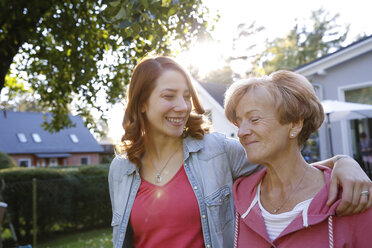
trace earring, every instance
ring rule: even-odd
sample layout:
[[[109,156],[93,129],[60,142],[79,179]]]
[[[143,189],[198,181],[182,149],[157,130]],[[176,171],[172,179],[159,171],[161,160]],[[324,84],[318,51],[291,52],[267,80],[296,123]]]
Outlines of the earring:
[[[294,137],[294,135],[296,134],[292,133],[291,132],[290,137]]]

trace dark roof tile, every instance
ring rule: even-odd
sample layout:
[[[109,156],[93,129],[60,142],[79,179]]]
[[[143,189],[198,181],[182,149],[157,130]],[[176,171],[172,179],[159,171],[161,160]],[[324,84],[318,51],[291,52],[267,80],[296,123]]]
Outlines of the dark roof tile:
[[[56,133],[51,133],[44,130],[41,126],[44,120],[43,115],[50,119],[52,114],[37,113],[33,112],[19,112],[7,111],[6,117],[4,116],[3,111],[0,111],[0,151],[11,154],[40,153],[61,153],[102,152],[103,148],[98,143],[91,133],[85,126],[82,119],[78,116],[69,116],[71,120],[76,126],[68,129],[64,129]],[[17,133],[24,133],[27,139],[27,143],[21,143],[17,137]],[[42,141],[39,143],[33,142],[32,133],[38,133]],[[80,141],[77,143],[73,143],[70,137],[70,134],[75,134]]]

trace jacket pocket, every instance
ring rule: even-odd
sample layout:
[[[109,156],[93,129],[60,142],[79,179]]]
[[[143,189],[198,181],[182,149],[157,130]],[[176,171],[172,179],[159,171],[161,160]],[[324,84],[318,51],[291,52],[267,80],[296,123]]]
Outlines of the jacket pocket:
[[[115,212],[114,211],[112,218],[111,226],[113,227],[119,225],[121,217],[121,215]]]
[[[217,232],[220,233],[224,230],[224,228],[229,222],[233,221],[233,217],[231,207],[231,189],[226,185],[221,188],[215,192],[205,198],[206,204],[210,213],[213,222]]]

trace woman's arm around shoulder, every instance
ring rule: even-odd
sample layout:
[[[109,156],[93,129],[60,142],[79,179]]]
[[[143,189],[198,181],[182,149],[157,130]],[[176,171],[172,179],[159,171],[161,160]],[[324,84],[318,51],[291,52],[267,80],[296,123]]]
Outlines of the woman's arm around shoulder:
[[[229,162],[230,167],[232,171],[234,181],[235,180],[242,176],[247,176],[252,174],[262,169],[262,166],[261,166],[248,162],[245,151],[243,147],[238,140],[233,138],[229,138],[225,136],[223,136],[223,143]]]
[[[356,161],[347,155],[337,155],[331,158],[314,164],[322,164],[333,169],[331,177],[329,196],[327,204],[330,205],[336,200],[339,188],[342,188],[342,201],[335,211],[339,215],[348,215],[358,213],[364,211],[372,206],[372,183],[371,181]],[[360,192],[366,191],[370,192],[368,198]]]

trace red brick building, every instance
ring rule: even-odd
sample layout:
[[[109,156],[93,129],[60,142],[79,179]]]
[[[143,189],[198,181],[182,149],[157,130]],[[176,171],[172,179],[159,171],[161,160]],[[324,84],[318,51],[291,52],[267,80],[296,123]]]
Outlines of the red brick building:
[[[99,163],[99,154],[104,150],[85,126],[83,120],[78,116],[69,116],[74,124],[74,127],[62,130],[56,133],[51,133],[44,130],[41,126],[44,120],[42,117],[51,118],[50,114],[27,112],[17,112],[7,111],[6,116],[1,110],[0,115],[0,151],[9,154],[16,162],[19,166],[26,167],[31,167],[35,166],[40,167],[59,166],[82,165],[90,165]]]

